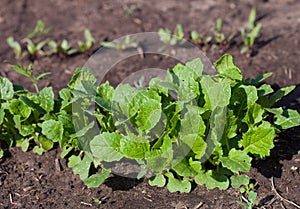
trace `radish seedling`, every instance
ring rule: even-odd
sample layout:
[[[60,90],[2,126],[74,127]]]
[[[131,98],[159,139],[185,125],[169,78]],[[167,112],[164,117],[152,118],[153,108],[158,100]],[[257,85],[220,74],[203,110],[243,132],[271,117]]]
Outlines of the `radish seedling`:
[[[27,39],[31,39],[39,35],[47,34],[51,29],[50,27],[46,27],[46,26],[44,22],[40,20],[38,20],[34,29],[33,32],[32,32],[26,36]]]
[[[199,33],[195,31],[192,31],[190,36],[193,43],[194,43],[198,45],[205,44],[209,44],[211,42],[212,38],[211,36],[205,37],[207,38],[201,37]]]
[[[27,50],[30,56],[37,56],[35,55],[39,54],[43,55],[45,53],[42,50],[42,49],[45,45],[47,42],[47,40],[42,41],[36,44],[33,43],[32,40],[28,39],[26,39],[27,45]]]
[[[17,59],[21,57],[22,51],[21,44],[20,46],[19,42],[15,41],[13,37],[11,35],[8,39],[7,37],[7,42],[10,47],[14,49],[14,52]]]
[[[85,28],[84,35],[86,40],[85,42],[79,41],[78,40],[79,51],[83,53],[91,49],[95,41],[95,40],[92,36],[90,30],[86,29]]]
[[[130,39],[130,36],[126,36],[124,40],[123,39],[121,40],[117,40],[113,42],[105,42],[105,41],[100,43],[101,45],[101,46],[109,48],[113,48],[117,50],[125,50],[131,48],[136,48],[138,47],[138,43],[135,42]]]
[[[183,29],[181,24],[177,24],[175,29],[173,33],[168,29],[167,28],[165,29],[160,28],[158,32],[159,36],[160,36],[160,40],[165,43],[172,45],[180,44],[182,41],[184,37],[184,34]]]
[[[47,54],[49,55],[52,54],[59,54],[72,55],[78,52],[77,49],[73,48],[69,45],[69,43],[65,38],[60,44],[56,44],[58,43],[53,40],[50,40],[48,43],[50,50]]]
[[[243,41],[244,45],[242,49],[241,48],[241,53],[245,53],[253,46],[256,39],[258,38],[260,30],[262,26],[260,23],[256,25],[255,26],[256,14],[256,9],[253,7],[251,10],[248,21],[247,28],[245,29],[241,29],[241,34]]]

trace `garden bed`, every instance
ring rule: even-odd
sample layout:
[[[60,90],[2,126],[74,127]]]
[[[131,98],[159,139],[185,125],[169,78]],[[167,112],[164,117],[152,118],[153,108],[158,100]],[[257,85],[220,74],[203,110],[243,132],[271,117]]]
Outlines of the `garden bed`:
[[[55,40],[69,39],[71,44],[76,45],[77,40],[83,39],[83,30],[88,27],[97,41],[111,40],[129,34],[140,32],[156,31],[160,28],[175,28],[177,23],[181,23],[185,32],[196,30],[203,34],[210,33],[218,17],[223,19],[224,34],[229,34],[233,31],[237,31],[247,23],[248,15],[252,6],[256,5],[258,21],[262,24],[261,36],[255,45],[249,57],[240,53],[242,42],[241,38],[236,37],[231,45],[215,49],[211,48],[207,49],[207,55],[213,62],[224,53],[233,54],[236,63],[242,70],[243,76],[252,78],[267,72],[273,72],[273,76],[266,81],[275,88],[290,85],[298,85],[293,93],[278,104],[300,111],[300,76],[299,69],[300,5],[298,1],[253,1],[253,5],[245,2],[236,3],[232,1],[189,1],[185,3],[174,1],[153,1],[149,2],[133,1],[116,2],[106,1],[77,1],[70,3],[55,0],[45,3],[37,1],[25,1],[12,2],[3,0],[3,6],[0,10],[0,18],[1,40],[6,40],[7,36],[13,36],[19,40],[31,32],[35,25],[36,21],[40,19],[47,23],[52,29],[48,36]],[[240,199],[240,191],[231,188],[225,191],[215,189],[207,191],[205,186],[196,186],[190,194],[171,193],[165,188],[150,187],[146,181],[115,176],[108,179],[99,188],[87,189],[77,175],[73,174],[71,169],[66,166],[66,160],[60,158],[60,152],[59,148],[50,151],[41,156],[29,152],[25,153],[18,148],[13,148],[5,151],[5,157],[0,160],[0,173],[1,197],[0,208],[187,208],[244,208],[235,201]],[[275,140],[275,147],[271,152],[271,156],[261,160],[254,160],[252,168],[249,175],[255,183],[255,189],[258,194],[257,204],[258,208],[296,208],[291,204],[279,198],[274,190],[290,201],[300,204],[300,156],[298,152],[300,148],[300,129],[298,127],[282,132]],[[55,55],[35,58],[33,62],[34,68],[40,72],[51,71],[50,80],[43,81],[40,85],[45,86],[51,85],[56,93],[67,84],[71,78],[75,68],[83,66],[90,54],[80,54],[63,58]],[[137,55],[116,66],[116,73],[110,75],[109,80],[115,85],[124,77],[124,73],[147,67],[155,67],[165,68],[170,67],[174,64],[158,56],[147,56],[142,60]],[[15,73],[8,64],[22,64],[26,66],[31,62],[26,57],[21,60],[15,59],[13,52],[4,41],[2,41],[0,52],[0,75],[9,78],[14,83],[34,91],[30,81]],[[157,61],[153,66],[153,59]],[[95,203],[101,200],[101,204]]]

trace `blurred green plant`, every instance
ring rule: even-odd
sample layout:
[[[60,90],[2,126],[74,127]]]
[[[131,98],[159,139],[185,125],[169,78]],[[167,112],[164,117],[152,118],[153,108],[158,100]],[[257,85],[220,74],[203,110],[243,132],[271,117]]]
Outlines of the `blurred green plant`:
[[[105,41],[100,43],[101,45],[101,46],[109,48],[113,48],[117,50],[125,50],[131,48],[136,48],[138,47],[138,43],[130,39],[130,35],[126,36],[124,40],[122,39],[116,40],[112,42],[107,42]]]
[[[162,29],[164,28],[160,28],[158,31],[158,34],[160,38],[161,41],[167,44],[174,45],[176,45],[182,43],[183,37],[184,39],[184,34],[183,29],[181,24],[177,24],[175,29],[173,33],[168,28]]]
[[[262,26],[260,23],[256,24],[255,25],[256,17],[256,9],[253,7],[251,10],[248,20],[247,28],[246,29],[242,28],[240,32],[243,40],[244,45],[242,49],[241,48],[241,53],[245,53],[254,45],[255,41],[258,37]]]

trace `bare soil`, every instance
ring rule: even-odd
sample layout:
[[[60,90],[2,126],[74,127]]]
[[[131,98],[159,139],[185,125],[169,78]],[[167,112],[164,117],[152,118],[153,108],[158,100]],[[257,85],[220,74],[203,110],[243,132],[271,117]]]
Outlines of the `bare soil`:
[[[76,68],[82,67],[88,59],[90,54],[84,54],[68,57],[51,56],[45,57],[38,57],[33,60],[26,57],[21,60],[16,60],[12,51],[5,42],[6,38],[13,35],[16,40],[20,40],[32,31],[37,20],[41,19],[53,30],[46,36],[55,40],[68,39],[74,47],[77,41],[83,39],[83,30],[88,27],[97,41],[110,40],[129,34],[141,32],[156,32],[160,27],[173,29],[179,23],[183,24],[184,31],[189,32],[195,29],[203,35],[212,33],[215,22],[218,17],[223,19],[224,30],[227,35],[245,26],[251,7],[256,5],[258,20],[263,26],[261,35],[250,56],[241,55],[242,40],[238,34],[234,39],[231,44],[217,49],[209,48],[206,53],[207,57],[213,62],[224,53],[233,54],[236,64],[241,68],[244,75],[251,78],[266,72],[273,72],[273,76],[266,81],[276,87],[291,85],[297,85],[296,90],[278,105],[300,110],[300,71],[299,67],[300,47],[300,0],[257,0],[245,1],[225,0],[214,1],[208,0],[191,0],[187,1],[167,0],[140,1],[136,0],[115,1],[103,0],[70,1],[54,0],[45,1],[23,0],[0,0],[0,75],[9,78],[15,83],[34,90],[29,80],[13,72],[9,64],[22,64],[26,66],[32,61],[35,69],[39,72],[51,71],[50,80],[41,82],[41,86],[53,86],[56,92],[66,86]],[[18,147],[6,151],[5,156],[0,162],[0,208],[126,208],[130,209],[143,208],[202,208],[244,208],[235,202],[240,198],[239,191],[231,188],[225,191],[216,189],[208,191],[204,186],[195,186],[191,194],[170,193],[164,188],[149,187],[146,180],[129,179],[117,176],[113,176],[97,189],[87,189],[77,175],[72,174],[72,170],[67,167],[65,159],[60,159],[60,149],[54,149],[40,157],[32,152],[23,153]],[[300,150],[300,127],[284,131],[276,139],[276,145],[270,156],[262,160],[255,160],[249,174],[255,183],[258,194],[257,208],[297,208],[279,198],[272,189],[271,182],[272,178],[278,192],[285,198],[300,205],[300,155],[296,153]],[[107,78],[115,85],[127,74],[138,69],[158,66],[162,68],[170,67],[172,63],[158,56],[148,56],[143,61],[138,57],[133,57],[117,65],[115,73],[111,73]],[[101,204],[95,203],[94,199],[102,200]]]

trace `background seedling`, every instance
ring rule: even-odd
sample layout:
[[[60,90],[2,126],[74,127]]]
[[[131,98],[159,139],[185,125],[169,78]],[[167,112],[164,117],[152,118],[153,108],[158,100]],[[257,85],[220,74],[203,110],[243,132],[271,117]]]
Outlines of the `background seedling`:
[[[83,53],[91,49],[93,45],[95,42],[95,40],[91,34],[90,30],[86,29],[85,28],[84,35],[86,40],[85,42],[79,41],[78,40],[79,51]]]
[[[211,42],[212,38],[211,36],[207,36],[205,39],[205,37],[201,37],[199,33],[195,31],[192,31],[190,35],[192,42],[198,45],[207,44],[209,44]]]
[[[31,39],[39,35],[47,34],[51,29],[50,27],[46,27],[46,26],[44,22],[40,20],[38,20],[34,29],[33,32],[32,32],[26,36],[27,39]]]
[[[42,49],[45,45],[47,42],[47,40],[42,41],[36,44],[33,43],[32,40],[28,39],[26,39],[27,45],[27,50],[29,54],[29,55],[34,56],[36,56],[38,54],[44,54],[44,51],[43,53]]]
[[[72,46],[70,46],[68,41],[65,38],[61,43],[58,48],[58,52],[61,53],[69,55],[71,55],[77,52],[77,50],[73,48],[70,47]]]
[[[221,18],[218,18],[216,22],[216,25],[213,32],[214,34],[214,36],[216,43],[222,45],[220,44],[225,44],[226,42],[224,33],[220,32],[222,31],[222,26],[223,22]]]
[[[111,48],[113,48],[117,50],[125,50],[131,48],[136,48],[138,47],[138,43],[135,42],[130,39],[130,36],[126,36],[124,40],[120,40],[112,42],[103,42],[99,43],[104,47]]]
[[[260,30],[262,26],[260,23],[256,25],[255,26],[256,14],[256,9],[253,7],[251,10],[248,21],[247,28],[245,29],[241,29],[241,34],[243,41],[244,45],[242,49],[241,48],[241,53],[245,53],[253,46],[256,39],[258,38]]]
[[[10,47],[13,48],[15,55],[17,59],[21,57],[22,51],[21,44],[20,46],[19,42],[15,41],[13,37],[11,35],[8,39],[7,37],[7,42]]]
[[[18,65],[11,65],[14,70],[20,74],[26,76],[24,77],[28,77],[31,81],[37,93],[39,93],[38,82],[41,80],[45,79],[46,76],[52,73],[48,72],[46,72],[35,76],[33,72],[33,68],[31,63],[27,68],[22,67],[24,66]]]
[[[246,207],[244,208],[246,209],[251,209],[255,206],[257,195],[257,194],[254,190],[254,184],[252,183],[247,184],[249,185],[245,185],[245,187],[240,188],[240,192],[242,196],[242,201],[236,201],[240,204]]]
[[[182,41],[184,37],[183,29],[181,24],[177,24],[175,29],[173,33],[168,29],[167,28],[165,29],[160,28],[158,32],[160,39],[163,42],[172,45],[180,44]]]

